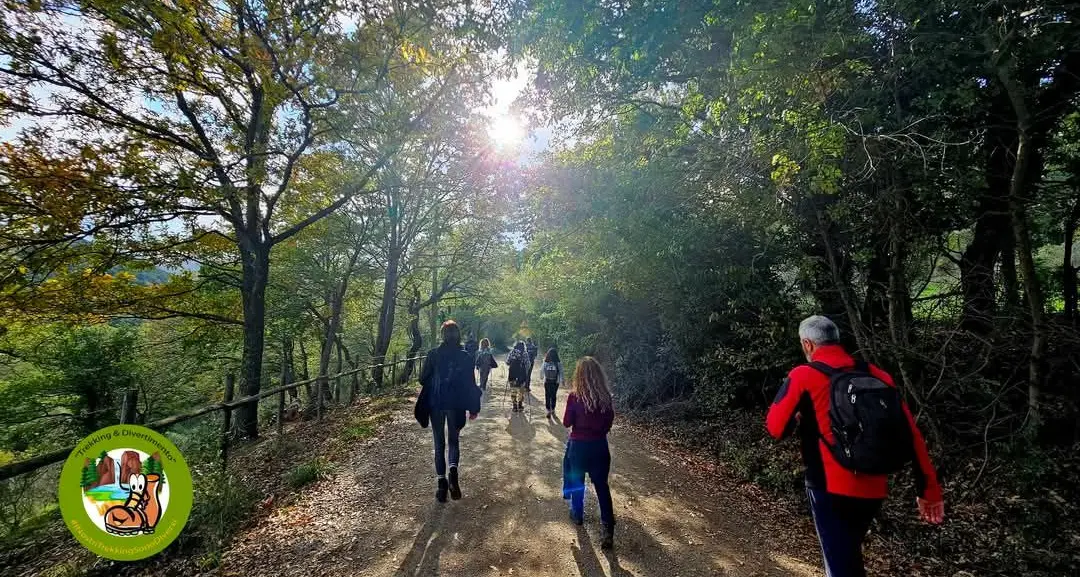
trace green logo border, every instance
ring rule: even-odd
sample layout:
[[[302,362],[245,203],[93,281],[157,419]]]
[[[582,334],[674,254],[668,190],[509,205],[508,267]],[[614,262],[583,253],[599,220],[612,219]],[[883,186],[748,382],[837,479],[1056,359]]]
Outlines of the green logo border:
[[[151,429],[136,425],[116,425],[100,429],[80,442],[65,461],[58,489],[58,499],[62,518],[76,540],[92,552],[104,558],[120,561],[134,561],[144,559],[159,553],[175,540],[185,527],[193,505],[193,484],[190,470],[176,446],[165,436]],[[83,505],[83,492],[80,484],[84,459],[97,457],[103,449],[109,451],[122,448],[136,449],[148,454],[159,453],[170,489],[169,505],[154,533],[131,536],[112,535],[101,530],[89,517]]]

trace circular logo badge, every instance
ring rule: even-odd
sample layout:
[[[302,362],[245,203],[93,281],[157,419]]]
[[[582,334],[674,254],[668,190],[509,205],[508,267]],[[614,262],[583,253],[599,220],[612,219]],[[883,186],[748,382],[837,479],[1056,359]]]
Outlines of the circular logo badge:
[[[84,439],[67,458],[61,474],[58,494],[62,517],[75,538],[92,552],[111,560],[130,561],[143,559],[162,551],[178,536],[186,524],[193,504],[193,491],[190,471],[175,445],[161,434],[144,427],[133,425],[117,425],[101,429]]]

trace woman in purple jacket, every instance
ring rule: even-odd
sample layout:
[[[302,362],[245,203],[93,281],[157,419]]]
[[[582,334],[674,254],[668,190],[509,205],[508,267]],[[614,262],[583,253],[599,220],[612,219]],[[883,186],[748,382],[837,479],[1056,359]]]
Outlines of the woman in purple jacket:
[[[600,510],[602,530],[601,548],[609,549],[613,546],[614,521],[612,500],[608,482],[611,460],[607,438],[608,433],[612,427],[614,415],[612,397],[603,369],[593,357],[584,357],[577,362],[563,418],[563,425],[571,430],[563,462],[563,496],[570,501],[570,514],[574,524],[583,525],[584,510],[585,474],[589,476],[596,491]]]

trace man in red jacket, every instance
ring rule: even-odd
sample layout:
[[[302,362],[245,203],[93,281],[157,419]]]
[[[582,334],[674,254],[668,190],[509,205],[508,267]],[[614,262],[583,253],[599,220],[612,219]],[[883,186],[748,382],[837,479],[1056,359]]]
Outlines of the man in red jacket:
[[[820,369],[853,369],[859,364],[839,345],[839,330],[833,322],[824,316],[811,316],[800,323],[799,334],[803,350],[808,361],[819,366],[801,365],[791,370],[769,411],[766,424],[770,434],[778,440],[798,429],[805,469],[805,483],[828,577],[865,577],[861,545],[873,519],[888,493],[888,475],[858,473],[841,465],[830,448],[836,441],[830,422],[832,395],[830,376]],[[945,519],[942,491],[922,437],[906,404],[902,404],[903,413],[910,424],[914,472],[918,493],[917,503],[920,517],[928,523],[939,524]],[[871,376],[891,387],[895,386],[890,375],[874,365],[865,365]]]

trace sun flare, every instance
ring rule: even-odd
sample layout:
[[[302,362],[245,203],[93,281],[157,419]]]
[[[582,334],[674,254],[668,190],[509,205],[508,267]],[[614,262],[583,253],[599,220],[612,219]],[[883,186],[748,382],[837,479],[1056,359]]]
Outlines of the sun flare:
[[[516,146],[522,142],[525,136],[525,129],[522,123],[517,117],[507,114],[503,114],[495,116],[491,120],[488,129],[489,137],[496,146],[503,148],[508,148]]]

